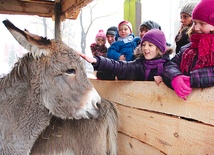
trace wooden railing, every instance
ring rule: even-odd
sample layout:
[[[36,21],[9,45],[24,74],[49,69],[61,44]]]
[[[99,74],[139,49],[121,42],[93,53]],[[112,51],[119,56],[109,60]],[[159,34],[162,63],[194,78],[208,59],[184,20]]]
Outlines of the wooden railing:
[[[91,80],[94,86],[100,95],[102,97],[116,104],[119,112],[119,126],[118,130],[119,134],[118,141],[119,155],[199,155],[214,155],[214,87],[202,89],[193,89],[193,92],[188,97],[186,101],[178,97],[177,96],[174,91],[162,84],[158,87],[154,82],[142,81],[111,81]]]

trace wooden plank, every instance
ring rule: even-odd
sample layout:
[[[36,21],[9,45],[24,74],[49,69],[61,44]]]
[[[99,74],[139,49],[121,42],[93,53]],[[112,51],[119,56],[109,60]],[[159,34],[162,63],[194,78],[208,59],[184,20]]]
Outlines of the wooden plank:
[[[148,145],[134,138],[132,138],[122,133],[118,133],[118,155],[165,155],[160,150],[156,149],[155,148]]]
[[[55,19],[55,39],[59,41],[60,40],[61,41],[62,40],[61,35],[61,21],[60,17],[61,11],[61,6],[60,2],[56,2],[55,5],[55,10],[54,8],[55,17],[54,15]]]
[[[61,5],[62,3],[62,19],[76,19],[81,9],[94,0],[62,0]]]
[[[193,89],[193,91],[187,99],[186,101],[178,97],[177,96],[174,91],[169,88],[162,83],[159,87],[154,82],[142,81],[111,81],[97,80],[91,79],[94,86],[102,97],[114,102],[127,106],[145,110],[158,112],[171,115],[194,119],[208,124],[214,125],[214,97],[213,93],[214,91],[214,87],[207,88],[203,89]]]
[[[118,104],[117,107],[119,111],[119,131],[137,139],[158,149],[166,154],[172,155],[176,155],[180,154],[185,155],[214,155],[214,127],[209,125],[203,124],[181,119],[174,117],[156,113],[150,112],[145,111],[123,106]]]
[[[52,1],[44,1],[46,2],[37,1],[29,2],[31,1],[26,1],[8,0],[0,0],[0,14],[9,14],[26,15],[37,15],[43,17],[52,17],[54,14],[54,2]]]

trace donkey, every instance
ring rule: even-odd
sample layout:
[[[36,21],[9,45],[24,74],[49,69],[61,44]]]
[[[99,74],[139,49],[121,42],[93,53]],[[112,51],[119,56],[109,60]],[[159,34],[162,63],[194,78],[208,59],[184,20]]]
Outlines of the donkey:
[[[15,26],[8,20],[4,20],[3,23],[18,42],[29,51],[24,57],[20,58],[9,74],[0,79],[0,155],[43,155],[64,155],[68,154],[83,155],[103,155],[108,154],[113,155],[117,155],[117,126],[118,120],[117,111],[114,105],[110,102],[105,100],[100,97],[90,81],[87,77],[84,66],[79,54],[61,41],[47,39],[31,33],[26,30],[22,31]]]

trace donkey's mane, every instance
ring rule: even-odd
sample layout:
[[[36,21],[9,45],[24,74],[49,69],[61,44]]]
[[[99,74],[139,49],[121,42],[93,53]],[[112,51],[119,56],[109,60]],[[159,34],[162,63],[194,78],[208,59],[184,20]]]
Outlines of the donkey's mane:
[[[5,87],[13,85],[11,84],[18,82],[16,81],[26,82],[27,82],[27,81],[31,75],[30,75],[32,71],[32,69],[33,68],[28,68],[33,66],[31,64],[30,66],[28,65],[32,63],[34,59],[31,53],[27,53],[24,57],[20,58],[18,58],[18,60],[14,65],[13,69],[5,76],[0,80],[0,88],[4,88]],[[30,61],[32,62],[29,62]]]

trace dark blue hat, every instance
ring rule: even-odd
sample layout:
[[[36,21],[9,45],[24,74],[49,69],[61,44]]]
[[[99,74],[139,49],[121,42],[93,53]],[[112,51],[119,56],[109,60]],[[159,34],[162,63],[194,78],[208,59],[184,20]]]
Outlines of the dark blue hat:
[[[108,28],[106,34],[106,35],[110,35],[108,34],[116,36],[117,32],[117,27],[115,26],[111,26],[113,27]]]

